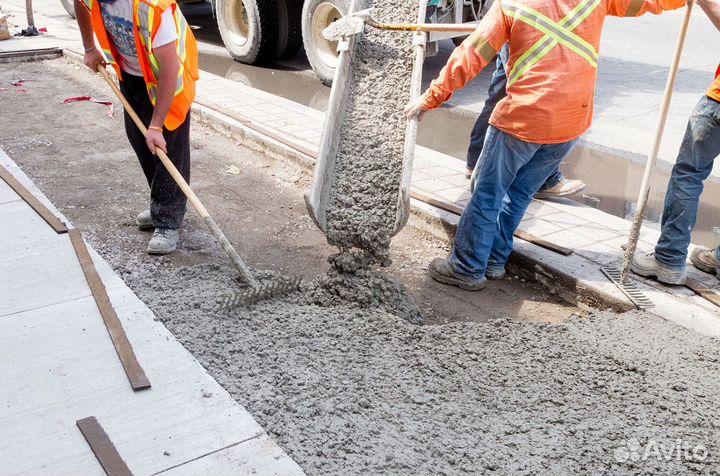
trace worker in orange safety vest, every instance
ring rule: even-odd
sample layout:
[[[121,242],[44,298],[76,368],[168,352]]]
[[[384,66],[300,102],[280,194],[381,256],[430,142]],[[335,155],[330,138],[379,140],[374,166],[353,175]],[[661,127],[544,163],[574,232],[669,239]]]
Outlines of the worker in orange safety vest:
[[[198,77],[198,53],[195,39],[175,0],[75,0],[75,11],[85,50],[84,63],[95,72],[98,64],[109,64],[113,66],[120,81],[120,90],[148,129],[146,138],[125,111],[126,132],[151,189],[149,209],[142,211],[136,218],[136,225],[143,230],[155,230],[148,244],[148,254],[166,254],[175,250],[179,240],[179,232],[187,207],[185,196],[155,154],[157,148],[165,151],[187,182],[190,177],[190,108],[195,96],[195,84]],[[95,38],[101,48],[96,47]]]
[[[425,93],[404,108],[408,118],[439,107],[491,62],[505,43],[509,43],[509,59],[507,65],[507,95],[494,109],[482,152],[474,174],[473,194],[460,219],[452,251],[448,258],[437,258],[430,263],[429,274],[437,281],[469,290],[481,290],[489,279],[502,279],[513,244],[513,235],[535,193],[572,149],[576,141],[590,126],[593,113],[593,99],[597,75],[598,51],[604,20],[607,15],[630,17],[680,8],[686,0],[496,0],[475,31],[453,52],[446,65]]]

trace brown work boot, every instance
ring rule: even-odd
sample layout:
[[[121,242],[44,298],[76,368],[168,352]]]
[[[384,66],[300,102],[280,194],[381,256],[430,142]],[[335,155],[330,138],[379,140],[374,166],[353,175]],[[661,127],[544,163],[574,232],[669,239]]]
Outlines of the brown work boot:
[[[720,269],[720,261],[717,257],[716,249],[710,249],[703,247],[697,247],[692,251],[690,258],[691,263],[698,269],[707,273],[715,274],[717,276]]]

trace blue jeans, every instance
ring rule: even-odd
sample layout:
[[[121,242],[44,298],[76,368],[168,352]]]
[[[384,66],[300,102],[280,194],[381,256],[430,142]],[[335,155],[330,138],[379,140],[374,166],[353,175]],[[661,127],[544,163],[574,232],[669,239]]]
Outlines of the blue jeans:
[[[488,90],[488,97],[471,133],[470,142],[466,158],[467,169],[474,169],[482,152],[487,130],[489,125],[489,121],[495,107],[506,95],[506,90],[507,78],[505,68],[509,58],[509,45],[505,44],[497,56],[496,61],[496,68],[493,74]],[[556,168],[549,177],[541,188],[545,189],[552,188],[565,178],[559,168]]]
[[[491,125],[488,129],[487,136],[476,174],[477,180],[473,194],[461,217],[449,261],[456,273],[478,279],[483,277],[488,267],[492,269],[503,269],[512,250],[513,235],[534,195],[552,172],[571,151],[576,141],[554,144],[538,144],[526,142],[509,135]]]
[[[656,259],[667,266],[678,270],[685,269],[688,249],[691,239],[691,233],[695,225],[700,196],[703,190],[703,182],[711,173],[714,160],[720,153],[720,104],[706,96],[703,96],[691,115],[681,147],[669,181],[662,218],[661,236],[655,248]]]

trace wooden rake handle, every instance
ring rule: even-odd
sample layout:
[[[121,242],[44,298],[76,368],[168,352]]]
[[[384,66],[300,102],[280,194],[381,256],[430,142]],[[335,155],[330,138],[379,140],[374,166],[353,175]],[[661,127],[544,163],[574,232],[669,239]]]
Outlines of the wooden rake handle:
[[[208,228],[221,245],[231,261],[240,274],[243,280],[254,288],[259,288],[259,283],[219,227],[212,217],[169,158],[161,149],[156,148],[156,153],[162,163],[192,205],[203,220]],[[148,130],[120,90],[116,83],[110,76],[103,64],[98,64],[97,70],[108,84],[122,104],[125,110],[145,137],[147,137]]]
[[[629,235],[624,257],[620,280],[623,284],[628,276],[630,266],[637,246],[642,225],[644,213],[648,200],[653,169],[656,163],[666,123],[672,96],[691,16],[694,1],[688,1],[683,22],[676,43],[675,51],[665,87],[655,132],[653,144],[647,160],[641,185],[638,196],[636,211]]]

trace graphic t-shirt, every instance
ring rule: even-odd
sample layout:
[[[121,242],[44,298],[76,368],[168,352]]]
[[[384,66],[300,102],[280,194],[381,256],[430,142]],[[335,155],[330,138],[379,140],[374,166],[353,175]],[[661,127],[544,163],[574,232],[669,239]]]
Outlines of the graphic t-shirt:
[[[134,0],[99,0],[101,7],[103,21],[109,38],[115,46],[120,56],[118,60],[121,69],[126,73],[137,76],[143,76],[138,56],[135,39],[133,16],[133,6]],[[163,11],[160,27],[152,43],[153,49],[177,40],[177,35],[171,7]]]

